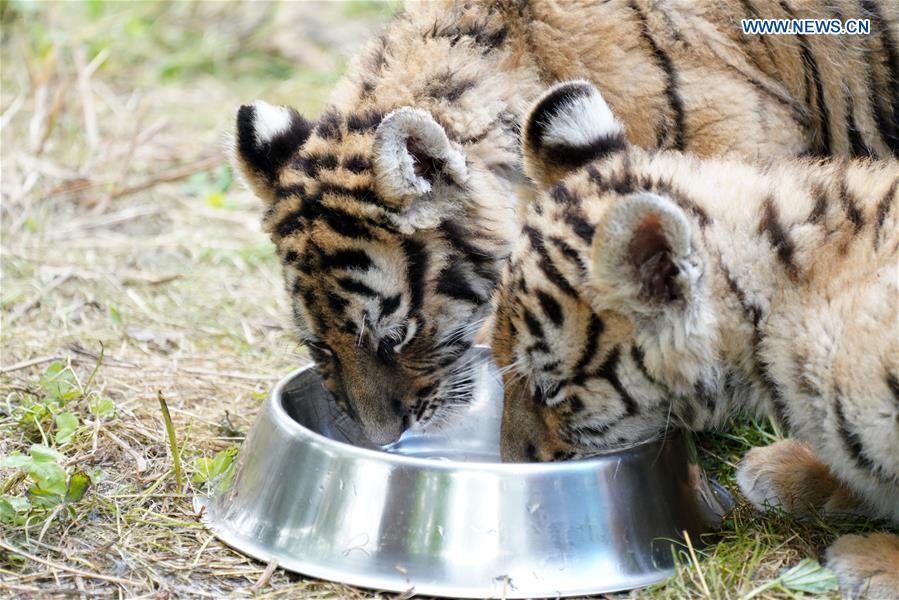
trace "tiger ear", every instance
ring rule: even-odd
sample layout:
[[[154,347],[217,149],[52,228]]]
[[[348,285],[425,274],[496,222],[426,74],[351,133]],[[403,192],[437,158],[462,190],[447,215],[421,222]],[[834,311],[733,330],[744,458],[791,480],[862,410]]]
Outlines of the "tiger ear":
[[[405,106],[388,114],[377,128],[373,145],[373,169],[378,193],[386,204],[399,212],[395,219],[403,229],[433,228],[450,212],[458,211],[461,206],[459,195],[470,177],[464,150],[450,141],[443,127],[426,111]]]
[[[254,193],[266,203],[274,200],[274,189],[279,171],[307,140],[312,131],[314,125],[305,119],[293,108],[281,106],[274,106],[262,101],[257,101],[252,104],[240,106],[236,118],[236,140],[234,152],[234,161],[238,170]]]
[[[560,84],[550,89],[536,101],[525,120],[522,131],[522,141],[525,173],[539,186],[546,188],[552,186],[570,172],[597,158],[625,148],[626,144],[623,125],[618,121],[598,90],[590,82],[578,80]]]
[[[634,311],[645,314],[651,314],[672,305],[680,305],[691,300],[696,291],[703,267],[700,257],[693,249],[690,222],[682,209],[669,199],[649,193],[637,193],[620,199],[594,237],[592,249],[592,283],[595,288],[594,303],[598,309],[619,308],[623,305]]]

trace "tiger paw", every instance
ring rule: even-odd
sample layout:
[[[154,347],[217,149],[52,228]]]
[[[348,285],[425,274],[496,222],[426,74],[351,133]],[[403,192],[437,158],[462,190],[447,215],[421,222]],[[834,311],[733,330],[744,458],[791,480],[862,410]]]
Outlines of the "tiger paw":
[[[844,595],[852,598],[889,599],[899,599],[899,536],[886,533],[875,533],[864,536],[860,535],[844,535],[837,539],[827,550],[827,566],[835,572],[839,580],[841,590]]]
[[[765,447],[754,448],[745,455],[738,468],[736,475],[737,481],[745,497],[759,510],[775,507],[800,516],[807,516],[814,512],[850,512],[855,503],[850,493],[830,472],[826,465],[817,458],[808,445],[793,439],[786,439]]]

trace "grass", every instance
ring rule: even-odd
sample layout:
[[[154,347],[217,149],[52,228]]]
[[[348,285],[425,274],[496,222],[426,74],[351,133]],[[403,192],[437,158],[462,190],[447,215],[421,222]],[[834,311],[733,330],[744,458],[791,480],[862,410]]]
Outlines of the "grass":
[[[259,229],[259,203],[235,184],[222,147],[237,105],[257,97],[295,105],[306,114],[316,115],[355,46],[394,10],[396,4],[151,2],[0,2],[2,20],[0,230],[0,344],[0,567],[0,597],[106,596],[368,598],[375,593],[274,570],[228,549],[201,527],[190,503],[193,492],[226,475],[270,385],[282,374],[309,359],[290,334],[286,300],[272,247]],[[738,598],[769,584],[756,598],[793,597],[797,593],[771,583],[781,571],[805,558],[817,558],[839,532],[871,529],[867,523],[799,522],[783,515],[759,516],[740,502],[714,544],[693,552],[685,548],[676,577],[640,596]],[[706,468],[733,491],[733,467],[748,447],[769,442],[775,434],[764,424],[746,422],[727,433],[704,435],[699,445]]]

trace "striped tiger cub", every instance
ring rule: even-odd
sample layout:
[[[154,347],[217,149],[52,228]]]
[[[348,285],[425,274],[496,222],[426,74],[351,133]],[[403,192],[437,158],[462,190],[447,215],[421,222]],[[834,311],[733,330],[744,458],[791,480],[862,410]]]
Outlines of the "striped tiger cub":
[[[551,82],[583,76],[599,84],[636,144],[681,149],[703,156],[730,154],[746,157],[865,153],[880,156],[899,151],[899,97],[896,93],[896,7],[891,3],[849,0],[771,3],[745,0],[739,12],[715,0],[613,0],[609,2],[564,3],[499,0],[490,2],[415,2],[359,54],[335,90],[332,105],[314,122],[289,109],[258,102],[238,110],[235,161],[248,184],[266,205],[264,224],[278,250],[299,336],[319,365],[327,387],[375,443],[391,442],[406,428],[438,423],[451,407],[466,400],[468,350],[491,311],[490,300],[516,230],[516,186],[522,169],[518,138],[523,111]],[[740,34],[740,17],[780,16],[793,3],[797,17],[817,15],[872,18],[871,36],[761,39]]]
[[[531,206],[498,291],[493,347],[506,384],[502,440],[504,460],[561,460],[651,438],[672,426],[696,430],[720,426],[736,414],[773,415],[793,437],[747,453],[736,478],[746,497],[759,508],[774,505],[795,512],[854,512],[899,521],[899,160],[771,161],[759,166],[736,161],[703,159],[676,152],[648,152],[628,143],[624,128],[592,84],[575,81],[557,86],[540,99],[525,122],[522,135],[526,169],[543,190]],[[879,533],[868,537],[844,536],[829,549],[829,561],[847,590],[879,598],[899,595],[899,537]]]

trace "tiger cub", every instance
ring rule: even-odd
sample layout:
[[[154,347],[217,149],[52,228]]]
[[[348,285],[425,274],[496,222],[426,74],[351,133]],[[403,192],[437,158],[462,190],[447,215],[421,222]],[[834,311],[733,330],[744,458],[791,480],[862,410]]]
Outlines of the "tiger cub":
[[[333,93],[333,104],[314,122],[289,109],[260,102],[241,107],[237,115],[236,164],[265,206],[264,226],[278,249],[298,334],[320,367],[326,386],[375,443],[391,442],[407,427],[424,427],[439,421],[454,404],[465,401],[468,350],[491,311],[490,300],[516,230],[516,185],[520,180],[519,128],[525,108],[549,83],[582,76],[598,82],[636,144],[688,150],[703,156],[734,154],[749,158],[802,154],[887,154],[899,151],[899,77],[895,57],[899,4],[849,0],[722,3],[717,0],[622,0],[570,3],[507,0],[477,1],[411,2],[392,24],[359,54]],[[779,36],[774,41],[740,33],[739,18],[834,16],[871,18],[871,36]]]
[[[540,99],[526,120],[522,136],[526,171],[545,191],[532,203],[498,291],[493,347],[506,384],[502,442],[504,460],[553,460],[588,455],[608,447],[648,439],[671,427],[699,430],[722,425],[735,414],[773,415],[794,437],[747,453],[736,478],[745,495],[757,508],[774,505],[796,513],[849,511],[899,521],[899,161],[771,161],[760,167],[735,161],[703,159],[675,152],[650,152],[628,144],[623,127],[593,85],[578,81],[557,86]],[[899,595],[899,536],[841,537],[827,553],[846,590],[882,597]]]

